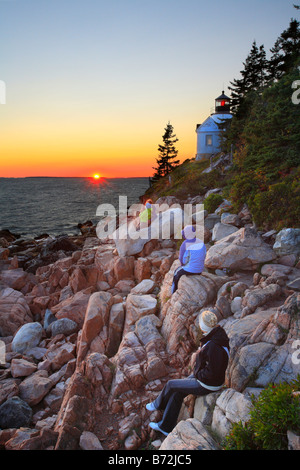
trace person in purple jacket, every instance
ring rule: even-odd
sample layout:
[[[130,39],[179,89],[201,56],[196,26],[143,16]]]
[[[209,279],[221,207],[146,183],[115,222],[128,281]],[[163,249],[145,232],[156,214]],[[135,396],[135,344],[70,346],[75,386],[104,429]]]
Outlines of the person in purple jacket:
[[[172,294],[177,290],[179,280],[181,276],[186,275],[197,274],[201,274],[204,268],[204,263],[206,255],[206,248],[204,243],[200,239],[196,237],[196,228],[191,225],[187,225],[182,231],[182,235],[184,240],[180,248],[179,254],[179,258],[181,266],[175,271],[171,290]]]

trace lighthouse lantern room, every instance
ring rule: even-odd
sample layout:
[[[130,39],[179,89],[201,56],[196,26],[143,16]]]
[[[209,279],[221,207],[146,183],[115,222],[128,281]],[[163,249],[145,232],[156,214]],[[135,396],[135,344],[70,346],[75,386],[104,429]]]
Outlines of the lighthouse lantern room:
[[[219,97],[215,99],[215,112],[218,113],[230,113],[230,98],[225,95],[223,90],[222,93]]]

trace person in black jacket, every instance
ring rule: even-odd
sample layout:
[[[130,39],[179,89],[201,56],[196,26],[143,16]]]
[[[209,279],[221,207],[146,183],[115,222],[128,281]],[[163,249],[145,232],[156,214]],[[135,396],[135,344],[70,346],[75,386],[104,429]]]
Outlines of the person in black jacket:
[[[147,410],[151,411],[158,410],[163,410],[163,419],[158,423],[150,422],[149,425],[154,430],[159,431],[166,435],[172,431],[176,424],[183,400],[187,395],[192,394],[198,396],[206,395],[222,388],[225,380],[225,374],[229,359],[229,339],[224,329],[219,325],[217,325],[217,318],[215,314],[207,310],[201,313],[199,325],[203,335],[200,341],[200,347],[196,354],[193,374],[184,379],[169,380],[157,398],[153,402],[146,405]]]

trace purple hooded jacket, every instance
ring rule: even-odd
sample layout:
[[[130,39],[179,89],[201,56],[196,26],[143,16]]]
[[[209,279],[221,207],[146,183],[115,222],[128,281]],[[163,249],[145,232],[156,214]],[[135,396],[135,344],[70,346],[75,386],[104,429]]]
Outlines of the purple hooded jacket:
[[[206,248],[204,243],[200,239],[196,238],[196,229],[192,226],[186,226],[182,231],[182,235],[184,239],[185,239],[180,248],[179,259],[185,271],[193,273],[201,273],[204,268],[204,264],[206,253]]]

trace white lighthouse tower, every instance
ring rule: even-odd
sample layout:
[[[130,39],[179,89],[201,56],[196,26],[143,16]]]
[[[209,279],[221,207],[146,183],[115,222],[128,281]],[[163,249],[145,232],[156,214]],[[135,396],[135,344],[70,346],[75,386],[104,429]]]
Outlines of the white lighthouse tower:
[[[209,158],[220,151],[220,129],[218,125],[223,121],[227,119],[231,119],[232,115],[230,112],[230,98],[224,94],[224,90],[219,97],[215,99],[215,112],[210,115],[202,124],[197,124],[196,128],[197,138],[197,147],[196,160],[210,159]]]

